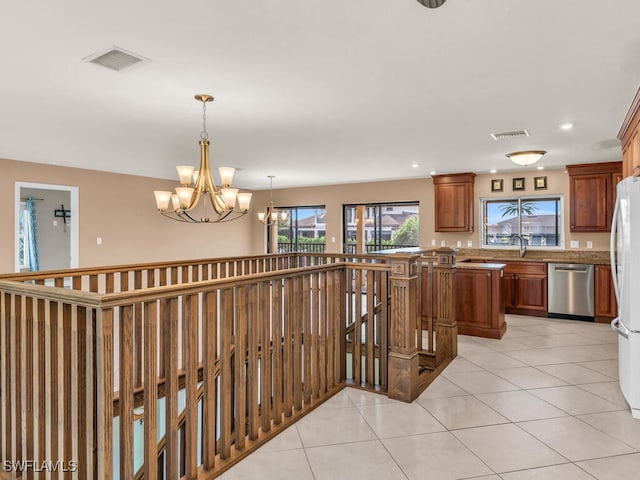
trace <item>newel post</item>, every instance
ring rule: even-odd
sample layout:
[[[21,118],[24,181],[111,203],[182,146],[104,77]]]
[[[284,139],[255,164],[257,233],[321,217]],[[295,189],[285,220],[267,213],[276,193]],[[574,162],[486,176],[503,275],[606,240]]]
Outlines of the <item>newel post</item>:
[[[418,393],[419,359],[417,344],[418,323],[420,319],[420,297],[419,282],[421,265],[419,256],[413,256],[398,254],[390,255],[391,270],[389,279],[390,289],[389,345],[388,362],[388,397],[394,399],[410,402],[416,398]]]
[[[458,332],[456,318],[455,289],[455,258],[457,250],[449,248],[441,248],[436,251],[438,261],[434,268],[434,276],[433,281],[435,289],[434,296],[434,326],[436,341],[436,364],[439,365],[444,361],[453,359],[457,354],[457,336]]]

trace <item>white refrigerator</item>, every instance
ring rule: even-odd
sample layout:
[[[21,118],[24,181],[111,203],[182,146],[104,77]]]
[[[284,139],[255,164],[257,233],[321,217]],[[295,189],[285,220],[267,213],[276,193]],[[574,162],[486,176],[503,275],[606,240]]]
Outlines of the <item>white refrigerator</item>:
[[[634,418],[640,418],[640,178],[628,177],[618,183],[616,200],[612,224],[610,249],[613,281],[618,305],[618,317],[612,321],[612,328],[618,333],[619,355],[619,372],[620,386]]]

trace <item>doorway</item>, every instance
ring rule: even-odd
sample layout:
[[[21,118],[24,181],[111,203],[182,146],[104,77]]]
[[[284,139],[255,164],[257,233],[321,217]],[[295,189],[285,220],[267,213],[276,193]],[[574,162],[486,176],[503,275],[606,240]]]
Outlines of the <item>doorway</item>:
[[[79,187],[23,182],[15,182],[15,272],[68,269],[79,267]]]

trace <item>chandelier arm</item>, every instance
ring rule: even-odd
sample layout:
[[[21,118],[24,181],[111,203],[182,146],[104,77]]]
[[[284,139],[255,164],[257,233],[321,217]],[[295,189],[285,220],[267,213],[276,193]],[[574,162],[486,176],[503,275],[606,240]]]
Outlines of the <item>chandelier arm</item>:
[[[232,221],[237,219],[247,214],[249,212],[247,211],[236,212],[234,211],[229,211],[229,212],[225,214],[222,218],[222,220],[219,220],[215,223],[224,223]],[[236,213],[236,215],[234,215],[230,218],[228,218],[231,213]]]
[[[188,221],[183,219],[181,216],[170,215],[169,213],[175,213],[175,211],[173,212],[159,212],[164,216],[172,220],[184,223],[192,223]]]
[[[189,219],[188,222],[195,223],[205,223],[200,221],[193,217],[185,210],[183,210],[181,214],[179,212],[178,215],[183,215]]]
[[[210,191],[209,190],[207,198],[213,209],[216,213],[218,215],[220,215],[227,211],[224,207],[224,206],[219,203],[218,195],[216,192]]]

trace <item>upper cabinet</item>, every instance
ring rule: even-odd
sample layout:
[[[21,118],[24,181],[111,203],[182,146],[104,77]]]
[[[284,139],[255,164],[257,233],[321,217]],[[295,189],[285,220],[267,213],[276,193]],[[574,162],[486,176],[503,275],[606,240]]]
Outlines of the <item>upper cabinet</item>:
[[[474,179],[476,175],[473,173],[463,173],[461,174],[433,175],[434,188],[435,220],[435,232],[473,232],[474,228]]]
[[[622,162],[599,163],[572,165],[567,166],[569,178],[570,216],[570,231],[575,232],[606,232],[610,231],[616,192],[615,187],[620,178],[622,170]]]
[[[639,89],[629,110],[618,135],[622,145],[623,159],[622,176],[625,177],[633,175],[640,176],[640,89]]]

